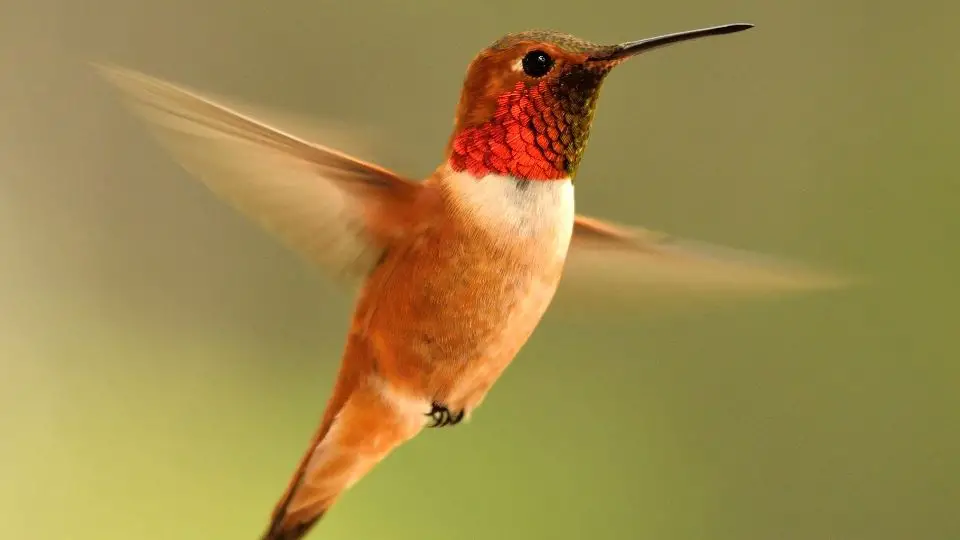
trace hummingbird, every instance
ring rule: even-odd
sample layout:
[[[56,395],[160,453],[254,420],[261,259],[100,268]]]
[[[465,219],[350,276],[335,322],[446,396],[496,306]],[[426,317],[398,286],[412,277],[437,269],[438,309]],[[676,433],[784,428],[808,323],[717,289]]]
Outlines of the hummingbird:
[[[600,45],[557,31],[537,30],[506,34],[476,55],[467,69],[442,162],[424,179],[414,179],[296,135],[191,89],[111,64],[95,64],[182,165],[222,199],[330,275],[359,284],[339,370],[320,423],[270,517],[262,540],[301,540],[345,492],[391,452],[426,429],[457,425],[471,416],[540,323],[562,281],[623,295],[633,286],[648,291],[771,293],[832,288],[842,283],[834,276],[774,261],[761,261],[747,252],[720,249],[638,227],[620,225],[575,213],[575,180],[587,143],[601,86],[613,68],[642,53],[678,42],[748,30],[752,24],[727,24],[611,45]],[[576,262],[578,273],[564,271]]]

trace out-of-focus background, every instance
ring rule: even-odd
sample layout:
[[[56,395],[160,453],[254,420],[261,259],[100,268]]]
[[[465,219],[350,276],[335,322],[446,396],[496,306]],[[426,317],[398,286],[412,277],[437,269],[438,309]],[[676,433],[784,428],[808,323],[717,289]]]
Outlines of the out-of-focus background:
[[[116,0],[8,2],[0,28],[0,538],[196,540],[256,538],[318,420],[338,363],[352,298],[222,203],[180,169],[85,63],[92,59],[111,61],[218,94],[339,123],[361,142],[361,156],[417,177],[427,174],[441,159],[465,66],[477,51],[508,31],[544,26],[610,43],[718,23],[753,21],[756,30],[657,51],[619,68],[606,83],[577,187],[580,211],[870,277],[867,285],[850,291],[681,309],[586,314],[562,299],[468,426],[426,433],[391,456],[345,496],[311,536],[330,539],[497,538],[715,540],[946,540],[960,538],[960,447],[957,345],[960,257],[956,248],[960,93],[960,7],[946,2],[704,1],[401,2]]]

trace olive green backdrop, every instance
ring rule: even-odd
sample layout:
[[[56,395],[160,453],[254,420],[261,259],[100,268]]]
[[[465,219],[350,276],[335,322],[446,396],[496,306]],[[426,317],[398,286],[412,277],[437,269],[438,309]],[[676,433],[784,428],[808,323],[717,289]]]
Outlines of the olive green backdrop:
[[[960,449],[958,344],[957,153],[960,83],[960,8],[946,2],[698,0],[683,2],[570,1],[404,2],[113,0],[4,1],[0,39],[0,538],[104,540],[256,539],[322,411],[339,359],[351,299],[184,174],[84,63],[91,58],[112,61],[209,91],[336,122],[357,142],[361,155],[414,176],[426,175],[441,158],[464,70],[475,52],[505,32],[546,26],[600,41],[619,41],[714,24],[749,20],[755,30],[657,51],[619,68],[606,83],[578,184],[578,210],[709,241],[766,252],[869,277],[868,285],[845,292],[685,309],[585,312],[563,298],[469,424],[425,434],[386,460],[342,499],[311,538],[364,539],[950,540],[960,538]]]

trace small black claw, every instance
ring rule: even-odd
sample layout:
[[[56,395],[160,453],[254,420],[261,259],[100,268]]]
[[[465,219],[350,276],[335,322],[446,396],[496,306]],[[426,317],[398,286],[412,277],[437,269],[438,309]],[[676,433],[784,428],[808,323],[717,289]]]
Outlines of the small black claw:
[[[432,418],[433,423],[427,426],[431,428],[455,425],[461,422],[466,412],[462,410],[455,414],[451,413],[449,409],[441,404],[433,402],[431,411],[425,415]]]

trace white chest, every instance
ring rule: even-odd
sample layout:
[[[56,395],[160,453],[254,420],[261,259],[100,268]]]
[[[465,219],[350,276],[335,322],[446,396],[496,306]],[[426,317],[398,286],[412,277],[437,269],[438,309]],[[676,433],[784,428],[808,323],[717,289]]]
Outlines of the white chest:
[[[522,242],[550,258],[565,259],[572,234],[575,214],[574,187],[570,179],[543,181],[523,181],[507,176],[491,175],[478,179],[467,173],[452,173],[445,179],[445,183],[455,196],[457,205],[461,211],[469,213],[471,221],[506,243]]]

